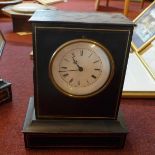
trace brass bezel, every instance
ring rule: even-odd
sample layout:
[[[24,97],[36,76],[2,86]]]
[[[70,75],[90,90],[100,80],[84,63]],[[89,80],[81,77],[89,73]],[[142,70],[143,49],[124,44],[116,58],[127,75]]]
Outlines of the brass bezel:
[[[49,64],[49,76],[51,81],[56,88],[58,90],[63,94],[69,96],[69,97],[78,98],[86,98],[91,97],[99,93],[105,89],[109,84],[113,77],[114,73],[114,69],[115,67],[113,58],[109,50],[105,47],[99,43],[90,39],[73,39],[75,40],[71,40],[66,42],[58,47],[54,53],[51,57]],[[79,42],[85,42],[95,44],[95,45],[100,47],[104,51],[108,58],[110,63],[110,72],[109,77],[105,83],[104,84],[104,85],[99,88],[99,89],[92,93],[84,95],[77,95],[69,93],[65,91],[61,88],[58,85],[55,81],[52,74],[51,69],[50,69],[53,64],[53,62],[58,53],[65,47],[70,45],[71,44],[76,43]]]

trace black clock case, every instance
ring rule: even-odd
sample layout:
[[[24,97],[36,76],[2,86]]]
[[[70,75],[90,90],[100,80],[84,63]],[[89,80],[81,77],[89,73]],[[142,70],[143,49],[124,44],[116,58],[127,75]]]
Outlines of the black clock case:
[[[118,122],[118,114],[122,90],[125,74],[134,24],[121,14],[88,13],[80,13],[66,12],[57,10],[51,11],[47,10],[45,11],[37,11],[30,20],[32,23],[33,34],[34,70],[34,99],[30,98],[28,110],[23,130],[25,138],[26,147],[60,147],[78,146],[112,147],[122,147],[124,144],[127,131],[121,118]],[[101,44],[109,50],[113,58],[114,64],[114,74],[112,79],[107,87],[97,95],[87,98],[73,98],[65,95],[58,91],[52,83],[49,77],[49,70],[48,72],[49,62],[51,57],[59,46],[68,41],[76,39],[81,39],[83,38],[92,40]],[[35,126],[39,121],[38,128]],[[80,139],[81,143],[78,142]]]

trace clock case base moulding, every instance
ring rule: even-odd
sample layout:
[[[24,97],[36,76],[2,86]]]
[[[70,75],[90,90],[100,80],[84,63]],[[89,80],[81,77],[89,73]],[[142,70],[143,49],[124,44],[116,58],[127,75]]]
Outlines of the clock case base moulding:
[[[128,132],[123,119],[122,113],[119,112],[118,119],[116,120],[86,120],[88,119],[81,120],[75,119],[77,120],[68,119],[60,120],[62,119],[44,120],[39,120],[35,118],[34,99],[33,97],[30,97],[29,104],[24,124],[23,129],[25,143],[25,147],[28,148],[36,148],[59,147],[76,147],[74,148],[80,147],[91,147],[114,148],[123,148],[125,142],[126,136]]]

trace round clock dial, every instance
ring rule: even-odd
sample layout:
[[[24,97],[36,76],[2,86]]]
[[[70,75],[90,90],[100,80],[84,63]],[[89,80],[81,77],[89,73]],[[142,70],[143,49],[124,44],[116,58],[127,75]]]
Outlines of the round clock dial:
[[[88,97],[94,95],[104,89],[108,84],[113,75],[114,65],[112,57],[107,49],[99,44],[91,40],[81,39],[76,39],[78,40],[73,40],[66,43],[62,45],[56,50],[54,54],[51,58],[49,65],[49,74],[52,81],[56,88],[65,94],[74,97]]]

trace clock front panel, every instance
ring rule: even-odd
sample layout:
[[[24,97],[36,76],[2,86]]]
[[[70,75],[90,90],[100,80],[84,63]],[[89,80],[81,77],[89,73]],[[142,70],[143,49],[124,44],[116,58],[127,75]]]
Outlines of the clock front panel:
[[[34,99],[36,114],[37,118],[92,118],[116,119],[120,100],[126,67],[130,44],[127,43],[131,40],[129,29],[122,29],[112,27],[107,29],[87,28],[52,27],[48,25],[42,26],[38,24],[34,26],[34,73]]]

